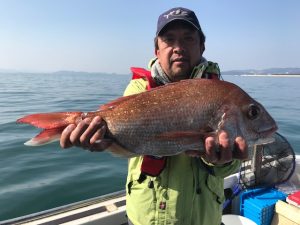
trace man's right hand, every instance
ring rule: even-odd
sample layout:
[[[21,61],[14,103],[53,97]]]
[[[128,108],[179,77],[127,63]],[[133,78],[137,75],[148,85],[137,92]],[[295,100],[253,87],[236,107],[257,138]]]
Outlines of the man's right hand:
[[[90,150],[91,151],[102,151],[109,147],[112,143],[112,140],[104,138],[107,128],[107,126],[104,120],[98,116],[92,119],[86,118],[76,125],[72,124],[66,127],[62,133],[60,140],[60,144],[62,148],[69,148],[73,146],[81,147],[81,148]]]

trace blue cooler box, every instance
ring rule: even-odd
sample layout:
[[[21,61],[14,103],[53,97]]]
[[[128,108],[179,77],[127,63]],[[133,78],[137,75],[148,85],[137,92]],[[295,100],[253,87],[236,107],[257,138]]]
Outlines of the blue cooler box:
[[[272,221],[274,210],[275,205],[278,200],[285,200],[287,196],[286,194],[274,188],[259,188],[257,189],[247,190],[241,193],[240,198],[240,213],[241,215],[250,219],[259,225],[270,225]]]

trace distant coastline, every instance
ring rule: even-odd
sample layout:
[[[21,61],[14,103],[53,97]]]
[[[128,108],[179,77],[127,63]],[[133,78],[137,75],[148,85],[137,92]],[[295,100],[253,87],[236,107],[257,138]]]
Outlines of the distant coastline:
[[[258,76],[269,77],[300,77],[300,68],[294,67],[290,67],[292,68],[273,68],[257,70],[257,69],[232,70],[222,71],[221,72],[222,75],[226,75],[247,76],[255,76],[260,77]],[[128,73],[121,74],[119,73],[101,72],[97,72],[75,71],[67,70],[52,72],[35,72],[11,70],[5,70],[0,68],[0,75],[8,75],[6,74],[12,75],[16,74],[20,75],[24,75],[28,74],[29,75],[33,74],[48,75],[67,75],[65,74],[72,75],[82,75],[86,76],[91,75],[110,75],[108,76],[117,75],[124,75],[128,76],[132,75]]]
[[[264,76],[291,77],[298,77],[300,74],[300,68],[294,67],[290,67],[292,68],[276,68],[262,69],[260,70],[254,69],[236,70],[222,71],[222,75],[233,75],[252,76]]]
[[[242,74],[240,75],[235,75],[238,76],[246,76],[261,77],[300,77],[300,74]]]

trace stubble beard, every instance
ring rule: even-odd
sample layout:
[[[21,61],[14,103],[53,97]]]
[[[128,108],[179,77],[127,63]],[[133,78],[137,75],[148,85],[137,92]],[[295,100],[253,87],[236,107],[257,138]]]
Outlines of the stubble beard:
[[[169,75],[170,80],[174,82],[177,81],[179,81],[184,79],[188,79],[189,78],[191,73],[191,69],[189,68],[171,68],[168,77]]]

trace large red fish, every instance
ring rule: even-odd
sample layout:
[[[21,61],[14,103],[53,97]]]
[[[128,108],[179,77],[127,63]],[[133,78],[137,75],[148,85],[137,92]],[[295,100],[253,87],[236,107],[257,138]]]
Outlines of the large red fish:
[[[277,129],[276,123],[263,106],[253,99],[244,91],[236,85],[224,81],[200,79],[193,79],[173,83],[138,94],[119,98],[100,107],[99,111],[85,113],[81,112],[67,112],[31,114],[16,121],[20,123],[27,123],[44,130],[38,135],[24,144],[36,146],[48,143],[59,139],[63,129],[70,124],[76,124],[85,118],[92,118],[99,115],[106,121],[108,128],[107,138],[113,139],[115,144],[128,150],[124,152],[118,152],[118,148],[110,150],[117,154],[129,156],[144,155],[166,156],[178,154],[188,150],[203,151],[203,137],[212,133],[216,134],[222,130],[227,131],[230,137],[243,136],[249,144],[271,136]]]

